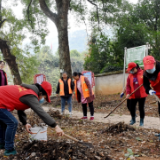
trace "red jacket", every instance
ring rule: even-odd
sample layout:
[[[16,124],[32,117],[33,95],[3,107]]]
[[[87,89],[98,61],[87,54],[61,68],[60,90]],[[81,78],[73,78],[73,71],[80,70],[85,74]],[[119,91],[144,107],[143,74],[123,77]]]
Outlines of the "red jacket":
[[[143,70],[139,69],[137,73],[138,74],[129,74],[127,81],[127,86],[126,91],[127,89],[127,94],[130,94],[137,88],[142,84],[143,84]],[[147,95],[143,86],[133,94],[131,95],[129,99],[142,98],[148,97],[147,96]]]
[[[10,85],[8,86],[1,86],[0,89],[0,108],[3,108],[8,110],[9,111],[13,111],[14,109],[19,110],[24,110],[29,108],[30,107],[26,105],[19,101],[21,100],[19,100],[22,96],[26,95],[30,95],[28,94],[35,95],[38,99],[38,95],[31,89],[27,89],[18,85]]]
[[[152,89],[156,91],[156,95],[160,98],[160,71],[157,76],[157,79],[154,81],[149,80],[152,88],[154,88]]]

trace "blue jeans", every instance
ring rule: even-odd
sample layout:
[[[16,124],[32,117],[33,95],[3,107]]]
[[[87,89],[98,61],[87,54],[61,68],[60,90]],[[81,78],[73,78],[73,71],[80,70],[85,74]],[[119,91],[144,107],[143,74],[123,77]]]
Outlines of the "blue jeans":
[[[14,140],[18,124],[18,122],[16,118],[6,109],[0,109],[0,142],[1,144],[5,144],[5,149],[8,150],[12,150],[14,147]]]
[[[65,103],[67,100],[69,112],[72,112],[72,96],[71,96],[66,98],[62,97],[61,98],[61,111],[63,112],[65,109]]]

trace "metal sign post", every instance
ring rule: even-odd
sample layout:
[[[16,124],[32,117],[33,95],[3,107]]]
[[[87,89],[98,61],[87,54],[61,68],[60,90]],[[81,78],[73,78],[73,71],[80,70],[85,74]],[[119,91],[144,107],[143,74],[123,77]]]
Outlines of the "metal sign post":
[[[149,44],[147,41],[146,46],[146,53],[145,51],[147,57],[148,54]]]
[[[126,60],[127,48],[126,46],[124,49],[125,53],[124,54],[124,62],[123,75],[123,91],[125,87],[125,72]]]

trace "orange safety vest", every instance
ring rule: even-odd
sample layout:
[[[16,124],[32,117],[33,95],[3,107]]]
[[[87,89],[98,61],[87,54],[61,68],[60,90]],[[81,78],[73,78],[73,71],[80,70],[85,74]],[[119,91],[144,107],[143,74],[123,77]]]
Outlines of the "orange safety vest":
[[[142,70],[138,72],[137,75],[138,82],[139,86],[142,84],[143,84],[143,70]],[[147,94],[146,94],[144,86],[140,87],[140,98],[144,98],[147,97]],[[131,89],[131,93],[135,90],[134,87],[133,82],[133,78],[134,78],[133,74],[129,74],[130,83]],[[135,99],[135,95],[133,94],[132,94],[129,99]]]
[[[62,79],[59,79],[60,89],[60,96],[65,96],[64,89],[64,83]],[[70,94],[72,94],[71,83],[71,79],[69,77],[68,82],[69,95]]]
[[[85,77],[83,76],[79,77],[82,79],[80,79],[81,81],[81,85],[84,98],[87,98],[91,96],[89,92],[88,86],[86,85],[85,81]],[[78,101],[77,88],[77,84],[76,80],[74,81],[75,87],[75,94]],[[92,95],[94,95],[94,93],[92,90]]]

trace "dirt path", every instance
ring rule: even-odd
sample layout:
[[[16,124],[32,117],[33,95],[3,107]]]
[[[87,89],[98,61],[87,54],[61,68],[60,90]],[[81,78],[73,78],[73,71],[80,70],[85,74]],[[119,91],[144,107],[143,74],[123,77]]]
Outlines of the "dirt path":
[[[129,124],[130,120],[131,120],[131,116],[129,115],[124,115],[122,116],[117,114],[113,114],[108,117],[109,118],[103,118],[108,114],[104,113],[106,114],[100,113],[95,113],[95,119],[94,121],[106,123],[111,123],[126,122],[124,123]],[[150,117],[146,116],[144,122],[144,128],[153,129],[160,129],[160,120],[157,116],[157,118],[153,117]],[[73,115],[72,114],[72,118],[80,119],[82,116],[82,112],[76,111],[72,111]],[[139,118],[139,116],[135,119],[137,120],[136,124],[133,125],[139,127],[140,116]],[[45,111],[48,111],[50,107],[43,107]],[[65,114],[69,114],[68,110],[65,110]],[[88,111],[88,118],[90,118],[90,114]],[[61,109],[54,108],[52,109],[59,110]]]

